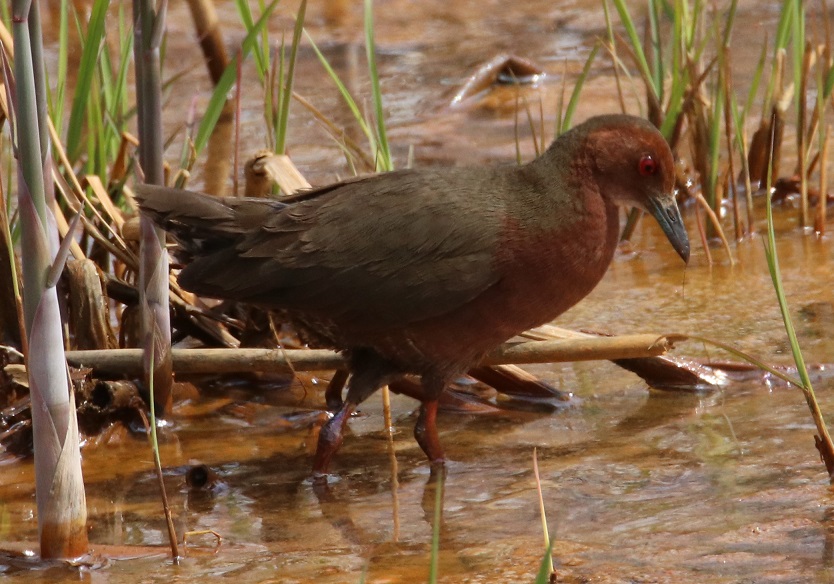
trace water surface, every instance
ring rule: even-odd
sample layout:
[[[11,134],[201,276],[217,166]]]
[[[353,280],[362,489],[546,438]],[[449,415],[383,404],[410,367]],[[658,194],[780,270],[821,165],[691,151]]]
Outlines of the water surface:
[[[814,429],[800,392],[759,376],[708,394],[660,392],[609,362],[529,366],[531,371],[577,397],[573,406],[557,412],[505,411],[490,415],[443,413],[438,422],[449,459],[443,503],[439,566],[442,582],[532,582],[544,551],[532,466],[533,449],[537,449],[557,571],[563,582],[831,582],[834,502],[813,442]],[[326,493],[315,490],[307,478],[316,437],[309,423],[288,424],[291,413],[314,414],[324,406],[319,384],[309,378],[264,392],[245,386],[208,390],[197,401],[180,404],[163,432],[162,459],[178,532],[212,529],[224,537],[216,552],[210,537],[196,537],[179,566],[160,555],[116,560],[96,570],[36,566],[4,557],[0,569],[23,581],[180,582],[217,577],[246,582],[408,582],[427,580],[436,486],[411,434],[417,403],[394,396],[396,488],[378,398],[371,399],[354,420],[333,469],[338,478]],[[376,28],[383,89],[397,165],[404,166],[412,147],[415,166],[513,162],[515,154],[515,93],[463,108],[448,108],[450,97],[476,65],[502,52],[512,52],[539,62],[549,74],[546,83],[520,92],[537,117],[540,99],[549,136],[564,71],[570,85],[605,22],[598,2],[390,2],[377,3]],[[693,332],[735,345],[773,364],[790,365],[790,355],[758,235],[733,245],[734,265],[716,248],[710,267],[698,242],[691,209],[686,211],[693,245],[692,261],[686,270],[652,221],[645,221],[598,288],[556,324],[605,332]],[[91,542],[101,545],[164,546],[166,539],[151,456],[144,439],[115,428],[105,437],[91,438],[83,450]],[[781,211],[779,247],[787,295],[808,362],[834,364],[831,241],[798,231],[793,211]],[[359,7],[351,4],[340,17],[316,4],[309,6],[309,30],[354,90],[368,103]],[[178,57],[170,69],[191,68],[166,105],[172,132],[195,98],[203,105],[210,95],[184,4],[173,5],[168,53]],[[290,136],[291,155],[311,182],[320,184],[351,173],[340,152],[304,110],[294,105]],[[31,462],[6,463],[0,476],[0,531],[4,540],[24,542],[36,540]],[[302,47],[296,90],[342,125],[350,118],[308,47]],[[756,59],[763,30],[774,30],[775,12],[748,2],[741,5],[737,58],[742,65]],[[576,119],[618,109],[610,66],[601,55],[581,101]],[[246,154],[264,146],[259,90],[252,67],[245,67],[243,131]],[[215,469],[220,481],[211,492],[188,492],[183,471],[197,461]],[[191,184],[228,191],[227,169],[216,164],[199,168]],[[716,349],[686,342],[675,353],[705,359],[727,359]],[[822,371],[815,386],[825,412],[832,412],[832,378]],[[520,130],[523,158],[534,155],[524,115]],[[292,13],[283,7],[270,26],[276,39]],[[223,21],[235,21],[233,5],[220,5]],[[223,144],[214,145],[221,158],[230,158]],[[242,32],[230,28],[229,39],[240,40]]]

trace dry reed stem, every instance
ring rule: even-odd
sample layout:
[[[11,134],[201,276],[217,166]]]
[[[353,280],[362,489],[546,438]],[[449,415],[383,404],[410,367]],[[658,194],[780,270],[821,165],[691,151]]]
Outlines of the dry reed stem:
[[[703,218],[700,211],[700,205],[695,205],[696,222],[702,246],[705,252],[706,259],[709,266],[713,265],[712,255],[710,250]]]
[[[62,240],[66,237],[69,231],[69,225],[65,217],[61,211],[57,201],[53,200],[52,205],[52,210],[60,236]],[[78,260],[83,259],[86,257],[83,251],[75,240],[70,243],[70,251],[73,257]]]
[[[484,359],[483,365],[604,360],[659,356],[667,352],[672,346],[665,336],[650,334],[634,334],[614,337],[598,337],[578,339],[545,341],[533,341],[502,345]],[[347,362],[343,356],[333,351],[321,349],[295,350],[252,349],[173,349],[174,371],[180,374],[223,373],[254,371],[289,373],[293,371],[317,371],[347,368]],[[141,370],[141,348],[97,351],[67,351],[67,362],[76,367],[88,367],[100,372],[131,374]]]
[[[311,113],[324,127],[346,152],[359,159],[368,169],[373,170],[375,167],[374,162],[357,142],[348,136],[344,131],[338,127],[318,109],[304,97],[293,91],[292,96],[297,101]]]
[[[94,205],[87,206],[102,225],[103,224],[121,248],[118,253],[113,253],[112,248],[116,246],[102,235],[100,231],[82,215],[82,221],[86,232],[98,242],[111,249],[112,253],[128,265],[135,268],[138,264],[138,260],[129,250],[119,234],[115,231],[110,222],[105,220]],[[73,168],[67,157],[59,136],[51,120],[48,118],[48,125],[53,147],[53,152],[57,155],[60,162],[67,170]],[[82,186],[74,172],[68,170],[67,175],[72,191],[78,203],[86,203],[87,199]],[[53,165],[53,171],[55,175],[57,184],[62,184],[64,177],[59,173],[57,165]],[[73,203],[69,199],[64,189],[59,188],[67,203],[75,210]],[[111,221],[116,222],[114,218],[110,217]]]
[[[114,225],[119,233],[125,221],[122,213],[113,202],[99,176],[89,174],[84,176],[84,180],[91,189],[104,210]],[[124,242],[121,242],[125,248]]]
[[[819,176],[819,195],[816,212],[815,223],[815,231],[821,236],[825,236],[828,191],[827,164],[830,133],[830,124],[825,129],[821,148]]]
[[[701,193],[698,193],[695,197],[697,201],[705,210],[722,243],[731,265],[736,264],[732,256],[732,255],[730,246],[721,226],[720,221],[716,214]]]

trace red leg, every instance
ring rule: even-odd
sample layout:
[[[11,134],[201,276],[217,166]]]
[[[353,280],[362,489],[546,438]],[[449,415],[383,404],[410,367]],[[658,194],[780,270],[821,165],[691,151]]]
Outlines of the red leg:
[[[345,426],[355,408],[355,405],[347,401],[339,410],[322,428],[320,432],[313,464],[313,477],[314,481],[321,480],[326,477],[331,459],[341,445],[343,440],[343,434]]]
[[[445,456],[439,440],[436,423],[438,401],[436,400],[428,400],[422,403],[420,413],[414,429],[414,436],[421,448],[427,456],[432,464],[442,464],[445,460]]]
[[[347,381],[349,374],[347,370],[340,369],[335,371],[325,391],[325,399],[327,409],[334,412],[339,410],[343,406],[342,391]]]
[[[334,416],[321,428],[313,465],[313,479],[317,482],[324,481],[332,458],[342,444],[344,427],[357,406],[398,372],[392,365],[370,350],[358,350],[351,355],[351,380],[345,401]],[[341,388],[337,389],[338,384],[333,384],[328,390],[329,401],[332,403],[336,397],[340,398]]]

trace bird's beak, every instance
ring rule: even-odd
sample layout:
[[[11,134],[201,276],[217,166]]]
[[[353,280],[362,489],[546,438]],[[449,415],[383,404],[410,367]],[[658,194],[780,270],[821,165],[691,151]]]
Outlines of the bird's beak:
[[[678,207],[673,195],[669,195],[664,197],[650,198],[649,210],[657,221],[673,247],[681,257],[686,264],[690,255],[690,248],[688,236]]]

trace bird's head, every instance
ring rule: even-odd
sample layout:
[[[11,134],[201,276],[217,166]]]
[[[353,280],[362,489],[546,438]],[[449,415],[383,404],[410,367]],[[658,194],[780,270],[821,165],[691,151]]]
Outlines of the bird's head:
[[[584,134],[585,163],[589,165],[600,191],[601,195],[617,205],[635,207],[651,214],[657,221],[673,247],[684,261],[688,262],[690,250],[688,237],[674,196],[675,166],[673,155],[665,139],[651,123],[641,118],[623,115],[612,115],[592,118],[575,129]]]

